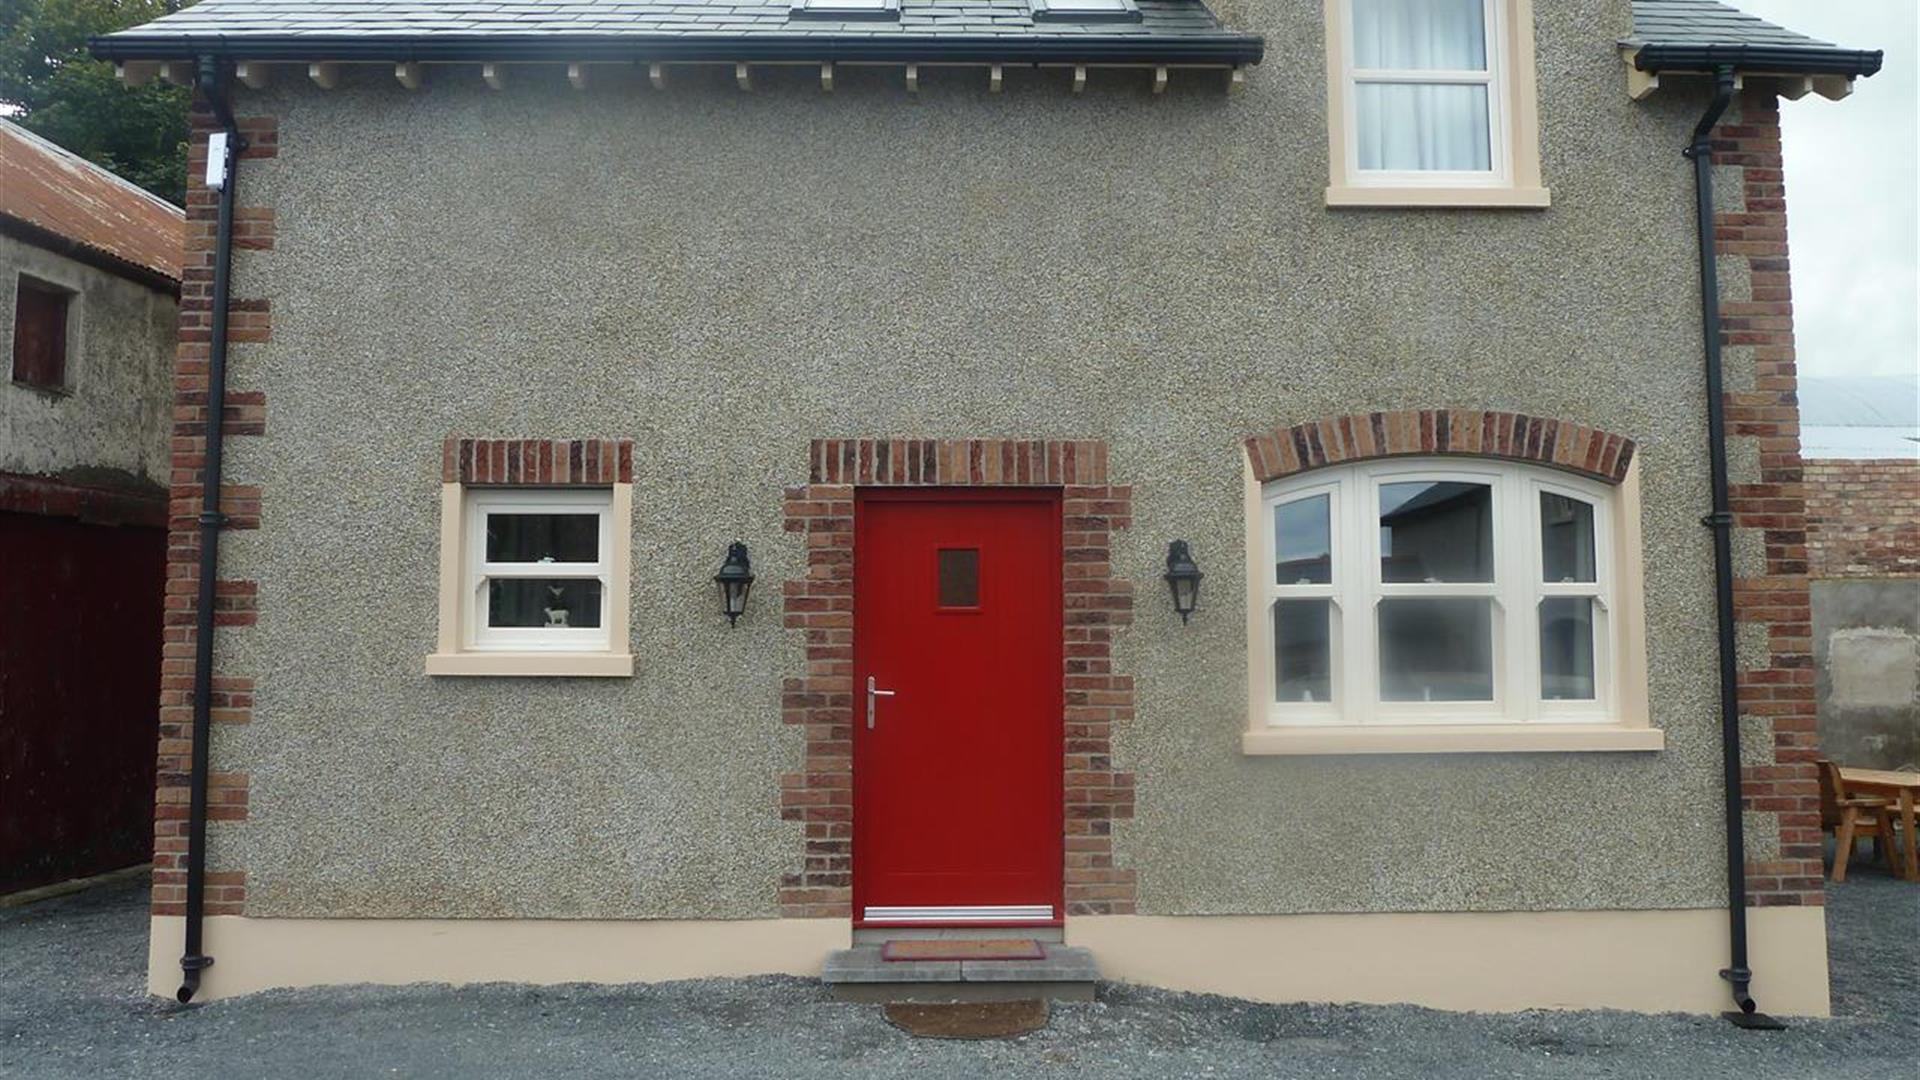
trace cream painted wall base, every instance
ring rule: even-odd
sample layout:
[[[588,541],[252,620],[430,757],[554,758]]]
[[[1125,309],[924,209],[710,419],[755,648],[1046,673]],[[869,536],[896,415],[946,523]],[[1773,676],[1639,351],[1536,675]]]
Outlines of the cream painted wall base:
[[[767,974],[818,975],[828,952],[849,947],[851,934],[847,921],[827,919],[708,921],[273,919],[220,916],[204,920],[205,946],[217,962],[204,972],[197,1000],[208,1000],[272,988],[354,983],[395,984],[426,982],[461,984],[495,981],[540,984],[579,982],[618,984],[704,977]],[[168,915],[151,919],[148,989],[153,994],[172,997],[179,985],[185,919]]]
[[[1107,979],[1266,1001],[1410,1003],[1451,1010],[1510,1011],[1531,1008],[1588,1008],[1715,1013],[1729,1006],[1728,990],[1715,973],[1725,964],[1726,930],[1723,910],[1171,917],[1142,916],[1076,917],[1067,921],[1067,943],[1090,947]],[[661,921],[256,919],[226,916],[206,920],[207,951],[218,961],[203,977],[200,1001],[280,987],[359,983],[624,983],[777,973],[817,976],[828,953],[851,945],[850,925],[840,920]],[[1765,1011],[1780,1015],[1825,1016],[1829,1009],[1824,911],[1819,908],[1766,908],[1750,912],[1755,997]],[[170,997],[178,987],[184,920],[173,916],[153,918],[149,960],[149,992]]]
[[[1652,911],[1171,917],[1109,916],[1068,919],[1067,942],[1091,948],[1105,978],[1174,989],[1277,1002],[1410,1003],[1448,1010],[1501,1012],[1535,1008],[1611,1008],[1647,1012],[1715,1013],[1731,1007],[1728,987],[1716,974],[1727,962],[1727,923],[1724,909]],[[1817,907],[1754,908],[1749,914],[1753,995],[1763,1011],[1776,1015],[1825,1016],[1830,1014],[1824,909]]]

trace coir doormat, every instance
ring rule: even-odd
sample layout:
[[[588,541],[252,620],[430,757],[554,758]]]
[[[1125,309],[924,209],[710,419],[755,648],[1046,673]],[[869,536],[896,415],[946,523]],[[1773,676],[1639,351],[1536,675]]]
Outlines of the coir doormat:
[[[902,939],[886,941],[882,948],[882,959],[889,961],[968,961],[991,960],[1041,960],[1046,956],[1039,941],[1032,939]]]

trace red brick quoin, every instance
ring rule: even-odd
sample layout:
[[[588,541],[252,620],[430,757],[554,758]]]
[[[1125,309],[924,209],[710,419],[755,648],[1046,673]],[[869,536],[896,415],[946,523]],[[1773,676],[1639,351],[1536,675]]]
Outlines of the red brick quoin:
[[[1636,450],[1633,440],[1574,423],[1507,412],[1453,409],[1429,409],[1359,414],[1304,423],[1249,437],[1244,444],[1256,478],[1263,482],[1347,461],[1403,455],[1466,455],[1523,460],[1581,473],[1612,484],[1624,479]]]
[[[778,904],[784,917],[851,917],[854,496],[856,486],[1046,486],[1062,488],[1064,557],[1065,899],[1069,915],[1132,914],[1136,904],[1136,872],[1115,866],[1111,824],[1134,815],[1134,775],[1112,768],[1112,728],[1134,718],[1133,679],[1112,671],[1113,632],[1132,621],[1132,582],[1113,576],[1110,556],[1112,531],[1130,527],[1132,488],[1108,483],[1106,444],[1092,441],[1010,440],[849,439],[812,441],[809,483],[785,491],[784,529],[806,536],[807,575],[784,583],[784,625],[805,635],[807,673],[783,681],[782,719],[807,731],[803,769],[782,776],[782,817],[805,825],[801,869],[781,875]]]
[[[197,515],[201,510],[218,195],[203,186],[207,136],[215,127],[210,113],[199,107],[192,116],[179,325],[173,392],[173,422],[167,523],[169,532],[158,743],[152,909],[154,915],[184,915],[187,817],[192,739],[192,692],[200,547]],[[254,679],[215,671],[210,708],[215,725],[249,722],[254,698]],[[216,584],[214,623],[223,632],[255,624],[257,582],[224,579]],[[209,777],[209,820],[244,821],[248,814],[248,776],[244,773],[214,771]],[[271,339],[271,310],[267,300],[234,298],[229,305],[229,340],[237,345]],[[223,433],[229,438],[265,435],[265,395],[228,389]],[[209,866],[205,912],[210,915],[242,914],[245,900],[245,871]],[[266,253],[273,248],[273,211],[258,207],[235,207],[235,249]],[[260,525],[261,491],[251,485],[223,484],[220,510],[228,515],[225,530],[254,529]],[[271,158],[277,156],[277,120],[271,116],[248,116],[236,121],[249,145],[242,159]],[[239,190],[243,198],[247,184],[243,172]]]
[[[1746,878],[1752,906],[1823,905],[1824,899],[1818,788],[1813,762],[1818,755],[1811,642],[1806,491],[1799,449],[1797,391],[1779,119],[1776,99],[1769,93],[1744,93],[1737,114],[1715,131],[1712,156],[1717,170],[1739,170],[1742,205],[1719,205],[1715,217],[1716,241],[1721,260],[1745,259],[1751,281],[1750,297],[1723,295],[1720,326],[1733,372],[1737,350],[1751,351],[1753,375],[1750,390],[1731,378],[1725,401],[1730,450],[1757,449],[1758,482],[1735,482],[1729,490],[1737,542],[1758,530],[1764,553],[1764,574],[1735,581],[1736,622],[1765,631],[1766,649],[1762,664],[1740,671],[1739,690],[1743,727],[1772,726],[1772,761],[1751,763],[1743,770],[1743,788],[1750,817],[1773,815],[1780,835],[1778,858],[1748,861]]]

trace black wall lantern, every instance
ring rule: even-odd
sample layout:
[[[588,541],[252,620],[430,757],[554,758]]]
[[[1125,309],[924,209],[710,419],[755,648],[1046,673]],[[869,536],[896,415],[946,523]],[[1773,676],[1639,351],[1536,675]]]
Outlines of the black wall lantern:
[[[730,626],[734,625],[744,610],[754,579],[747,547],[743,542],[735,541],[729,547],[725,562],[713,579],[719,588],[722,601],[722,613],[728,618]]]
[[[1170,542],[1167,558],[1167,570],[1164,576],[1170,588],[1175,611],[1181,616],[1184,625],[1197,605],[1197,596],[1202,574],[1192,556],[1187,542],[1182,539]]]

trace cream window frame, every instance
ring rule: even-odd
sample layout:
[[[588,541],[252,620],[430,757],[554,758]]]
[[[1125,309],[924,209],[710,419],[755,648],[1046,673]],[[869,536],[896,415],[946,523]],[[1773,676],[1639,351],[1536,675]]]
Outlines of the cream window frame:
[[[1618,486],[1531,464],[1476,459],[1430,458],[1371,459],[1260,484],[1246,468],[1248,689],[1248,725],[1242,748],[1247,754],[1313,754],[1567,750],[1659,750],[1665,739],[1648,722],[1637,462]],[[1379,600],[1398,595],[1488,595],[1494,604],[1493,702],[1383,702],[1379,695],[1376,615]],[[1381,484],[1416,479],[1493,483],[1494,583],[1387,583],[1380,580],[1377,506]],[[1329,597],[1331,702],[1276,702],[1271,606],[1280,599]],[[1548,700],[1541,697],[1539,601],[1565,595],[1595,596],[1594,650],[1595,696],[1592,700]],[[1329,585],[1274,584],[1274,510],[1283,503],[1318,495],[1328,496],[1333,565]],[[1547,492],[1578,498],[1594,508],[1596,583],[1545,583],[1538,500]]]
[[[1329,183],[1324,194],[1328,207],[1489,207],[1544,208],[1551,204],[1550,192],[1543,184],[1540,163],[1532,0],[1486,0],[1488,72],[1356,72],[1353,61],[1352,0],[1323,0],[1328,94]],[[1360,170],[1353,87],[1359,82],[1483,83],[1489,87],[1489,140],[1492,168],[1486,172]]]
[[[633,669],[627,630],[631,551],[632,484],[615,484],[605,487],[501,488],[442,484],[439,628],[436,652],[426,658],[426,674],[446,676],[631,676]],[[602,627],[531,633],[485,627],[483,606],[485,581],[490,577],[592,576],[602,581]],[[602,521],[597,564],[489,564],[484,562],[485,515],[503,510],[597,513]]]

